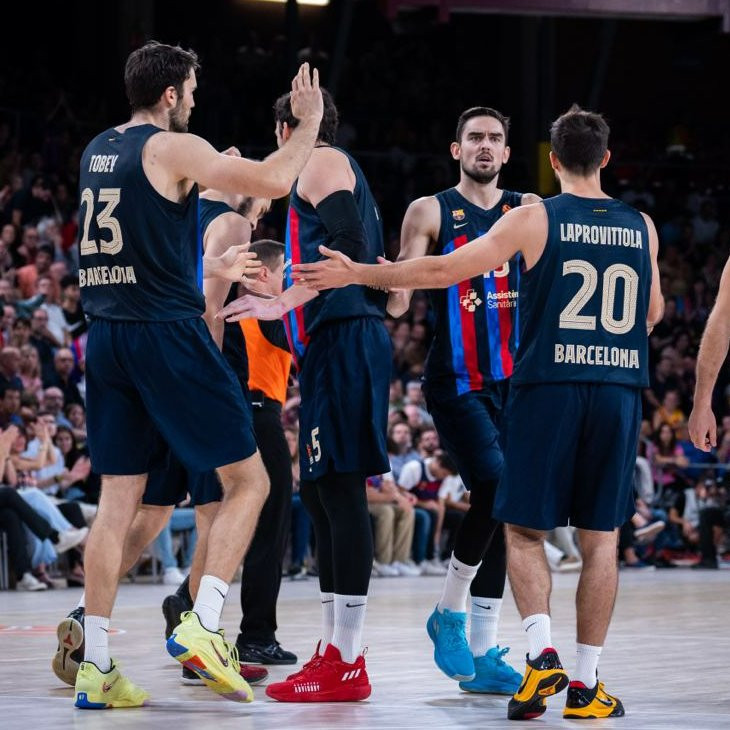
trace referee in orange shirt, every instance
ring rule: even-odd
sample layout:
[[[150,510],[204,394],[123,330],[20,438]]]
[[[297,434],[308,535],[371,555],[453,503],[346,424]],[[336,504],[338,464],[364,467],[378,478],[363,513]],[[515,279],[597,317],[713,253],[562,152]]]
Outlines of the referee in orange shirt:
[[[241,589],[242,619],[237,644],[241,663],[292,664],[298,660],[294,654],[283,649],[276,640],[276,606],[281,580],[281,569],[291,517],[292,481],[291,460],[281,418],[287,391],[291,357],[282,320],[270,322],[249,319],[239,322],[243,331],[249,366],[248,383],[253,410],[255,435],[271,484],[270,494],[261,513],[255,535],[245,559]],[[255,286],[257,291],[274,296],[281,294],[284,265],[284,244],[270,240],[260,240],[251,244],[250,250],[256,254],[262,264]]]

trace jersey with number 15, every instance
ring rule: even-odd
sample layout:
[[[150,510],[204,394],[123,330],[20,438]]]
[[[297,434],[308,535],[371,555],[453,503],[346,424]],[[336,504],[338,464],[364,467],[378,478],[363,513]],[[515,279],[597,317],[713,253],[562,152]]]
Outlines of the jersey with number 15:
[[[85,149],[81,159],[79,189],[80,200],[79,219],[79,280],[84,311],[92,317],[116,320],[149,321],[171,321],[199,317],[204,311],[202,288],[202,246],[198,222],[198,188],[195,184],[184,202],[178,203],[165,198],[154,189],[147,178],[142,165],[142,150],[151,136],[165,130],[146,124],[127,128],[123,133],[111,128],[94,138]]]
[[[638,211],[617,199],[588,199],[566,193],[542,201],[548,217],[548,234],[544,251],[535,265],[523,273],[520,284],[520,342],[514,365],[512,384],[555,382],[611,383],[639,387],[648,386],[648,358],[647,315],[652,274],[648,229],[644,218]]]

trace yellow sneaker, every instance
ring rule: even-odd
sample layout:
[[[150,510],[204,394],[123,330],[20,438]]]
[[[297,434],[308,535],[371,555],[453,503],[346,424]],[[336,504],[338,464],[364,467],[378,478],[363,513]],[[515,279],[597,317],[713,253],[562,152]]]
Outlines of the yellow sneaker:
[[[166,644],[168,653],[199,676],[207,686],[230,701],[249,702],[253,701],[253,692],[248,684],[239,673],[239,659],[236,647],[225,640],[223,630],[212,632],[203,627],[196,613],[189,611],[182,614],[180,623],[173,631]]]
[[[75,689],[75,707],[83,709],[103,709],[139,707],[147,704],[149,694],[135,685],[120,673],[117,667],[112,659],[112,668],[106,673],[101,672],[95,664],[87,661],[81,662],[76,678]]]
[[[563,714],[563,718],[578,719],[587,719],[611,717],[622,717],[625,713],[624,707],[619,699],[606,693],[602,682],[597,682],[593,688],[589,689],[581,682],[570,682],[568,690],[566,704]]]
[[[557,652],[551,648],[543,650],[540,656],[531,661],[528,654],[526,669],[520,687],[510,700],[508,706],[508,720],[527,720],[535,718],[543,714],[546,710],[546,698],[563,690],[569,683],[568,677],[560,662]]]

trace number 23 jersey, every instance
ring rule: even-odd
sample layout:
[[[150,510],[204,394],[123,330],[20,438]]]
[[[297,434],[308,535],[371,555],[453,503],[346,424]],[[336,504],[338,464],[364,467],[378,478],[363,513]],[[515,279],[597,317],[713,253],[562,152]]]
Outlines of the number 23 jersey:
[[[111,128],[94,138],[85,149],[81,158],[79,188],[80,199],[79,218],[79,277],[84,311],[93,317],[115,320],[140,321],[173,321],[198,317],[205,311],[202,291],[202,246],[198,221],[198,189],[196,184],[181,204],[161,196],[149,182],[142,165],[142,150],[150,137],[163,130],[153,125],[145,124],[127,128],[123,133]]]
[[[548,217],[548,233],[544,252],[532,268],[523,272],[520,284],[520,340],[514,364],[513,383],[571,382],[610,383],[639,387],[648,386],[648,342],[646,321],[651,283],[651,263],[648,228],[642,214],[617,199],[584,198],[565,193],[543,201]]]

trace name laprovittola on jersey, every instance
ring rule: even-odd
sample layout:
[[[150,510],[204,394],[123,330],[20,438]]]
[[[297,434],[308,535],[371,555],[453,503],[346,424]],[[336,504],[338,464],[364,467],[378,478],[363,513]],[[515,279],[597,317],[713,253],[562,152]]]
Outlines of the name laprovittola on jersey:
[[[522,275],[520,291],[521,332],[512,383],[573,382],[613,383],[639,387],[648,386],[648,343],[646,319],[651,285],[651,265],[648,230],[644,219],[638,211],[616,199],[587,199],[568,194],[562,194],[544,201],[549,225],[545,250],[536,264]]]
[[[519,255],[498,269],[463,281],[446,289],[432,290],[429,294],[435,316],[435,333],[425,367],[426,387],[457,395],[480,389],[491,383],[509,378],[513,371],[513,356],[518,344],[520,259]],[[490,209],[484,209],[470,202],[455,189],[451,188],[436,195],[441,211],[441,226],[435,254],[447,254],[465,245],[487,232],[498,219],[512,208],[520,205],[522,194],[503,190],[501,200]]]
[[[162,197],[151,185],[142,167],[142,149],[151,136],[163,130],[150,124],[129,127],[122,133],[112,128],[99,135],[90,142],[82,155],[79,188],[80,196],[79,228],[80,282],[84,312],[94,317],[117,320],[170,321],[199,317],[205,311],[202,292],[202,247],[198,223],[198,190],[196,184],[182,204]]]

